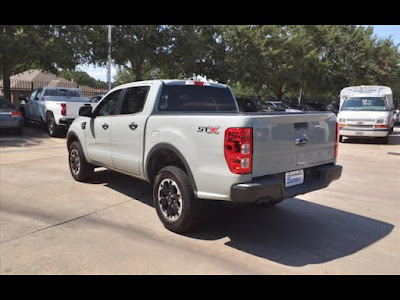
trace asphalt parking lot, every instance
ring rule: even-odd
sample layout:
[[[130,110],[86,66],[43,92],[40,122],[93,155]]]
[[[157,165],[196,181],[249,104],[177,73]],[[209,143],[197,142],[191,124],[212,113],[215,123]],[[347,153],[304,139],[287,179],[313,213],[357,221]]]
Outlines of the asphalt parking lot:
[[[196,231],[186,235],[175,234],[163,228],[152,205],[150,184],[103,169],[98,169],[90,183],[75,182],[69,173],[65,138],[49,138],[41,128],[26,128],[21,136],[0,133],[0,274],[7,274],[400,274],[400,127],[390,136],[389,145],[382,145],[369,140],[350,141],[339,145],[338,163],[344,166],[342,178],[325,189],[286,200],[273,208],[222,202],[208,202],[206,222]]]

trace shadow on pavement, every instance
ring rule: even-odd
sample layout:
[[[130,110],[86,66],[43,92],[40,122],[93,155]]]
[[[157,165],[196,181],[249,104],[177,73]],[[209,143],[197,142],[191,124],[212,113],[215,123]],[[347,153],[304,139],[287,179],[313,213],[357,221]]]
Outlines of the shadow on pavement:
[[[50,139],[58,139],[49,136],[47,132],[43,126],[34,126],[32,125],[28,127],[23,127],[23,131],[21,135],[8,130],[0,130],[0,147],[22,147],[37,146],[42,144]],[[66,138],[64,136],[60,138]]]
[[[319,264],[350,255],[359,251],[378,241],[390,233],[395,226],[388,223],[326,206],[313,203],[296,198],[286,199],[286,200],[274,207],[268,207],[252,204],[243,204],[218,201],[207,201],[204,219],[196,231],[185,235],[192,238],[204,240],[215,240],[227,237],[231,240],[225,245],[281,264],[292,266],[302,266],[310,264]],[[150,184],[130,177],[106,170],[96,172],[93,177],[92,184],[106,183],[106,186],[146,204],[152,206],[152,188]]]

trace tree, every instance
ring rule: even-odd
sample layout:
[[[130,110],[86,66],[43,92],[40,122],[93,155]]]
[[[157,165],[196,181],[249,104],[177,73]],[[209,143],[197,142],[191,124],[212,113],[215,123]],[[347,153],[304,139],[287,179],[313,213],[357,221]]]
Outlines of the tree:
[[[226,59],[226,48],[222,37],[224,26],[206,25],[180,25],[180,26],[170,26],[171,42],[168,55],[169,59],[166,60],[164,65],[160,65],[161,73],[173,78],[187,78],[194,74],[199,75],[206,76],[211,79],[224,83],[228,81],[229,75],[229,71]]]
[[[266,88],[273,94],[276,99],[280,101],[284,95],[288,92],[294,78],[294,66],[296,58],[293,51],[294,47],[290,44],[290,37],[285,26],[262,25],[250,26],[241,25],[233,27],[226,28],[225,36],[230,64],[233,68],[233,72],[231,78],[234,82],[239,81],[244,85],[251,87],[260,94],[264,92]]]
[[[96,79],[92,77],[87,73],[82,71],[71,71],[67,69],[60,71],[60,77],[64,78],[68,80],[72,80],[78,84],[81,85],[86,85],[92,87],[102,87],[102,88],[106,87],[106,83]]]
[[[170,51],[172,37],[169,33],[169,26],[163,25],[114,25],[112,28],[112,55],[116,64],[123,66],[132,70],[135,77],[134,81],[142,80],[145,74],[155,68],[164,64]]]
[[[1,75],[6,97],[10,99],[10,76],[21,71],[25,70],[34,64],[44,70],[58,74],[59,68],[63,68],[74,69],[76,65],[84,62],[90,58],[92,46],[90,42],[92,38],[89,26],[65,25],[0,25],[0,61]]]

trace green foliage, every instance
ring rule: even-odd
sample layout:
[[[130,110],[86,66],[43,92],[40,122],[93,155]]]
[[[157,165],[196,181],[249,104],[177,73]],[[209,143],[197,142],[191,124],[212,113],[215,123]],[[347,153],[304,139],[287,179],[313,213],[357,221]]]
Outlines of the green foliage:
[[[391,86],[396,98],[400,93],[400,55],[398,47],[389,39],[377,39],[371,27],[351,25],[154,25],[112,25],[112,57],[118,68],[115,84],[155,78],[186,78],[194,74],[206,76],[211,79],[230,84],[239,95],[249,94],[258,97],[281,99],[298,97],[302,90],[306,99],[336,99],[341,89],[349,85],[376,84]],[[69,73],[64,70],[75,70],[76,65],[84,63],[94,63],[102,66],[106,64],[108,51],[107,32],[107,25],[0,25],[0,60],[1,76],[5,79],[14,73],[22,71],[33,65],[57,73],[62,67],[64,76],[91,86],[98,84],[80,72]]]
[[[75,82],[80,85],[84,85],[92,87],[106,88],[107,84],[106,83],[99,80],[97,80],[85,72],[81,71],[71,71],[67,69],[61,70],[59,76],[71,81],[73,80]]]

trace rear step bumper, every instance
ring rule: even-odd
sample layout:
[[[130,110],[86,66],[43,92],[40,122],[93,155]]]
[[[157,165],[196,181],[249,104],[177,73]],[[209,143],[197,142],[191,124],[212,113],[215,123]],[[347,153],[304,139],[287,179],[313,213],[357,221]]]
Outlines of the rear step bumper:
[[[330,164],[321,166],[305,169],[305,176],[304,183],[299,185],[286,188],[284,178],[285,174],[283,173],[264,177],[248,183],[243,183],[232,186],[231,191],[231,200],[237,202],[278,202],[284,199],[293,197],[302,194],[327,187],[331,182],[340,178],[342,171],[342,166]]]
[[[60,118],[59,123],[60,126],[64,126],[69,127],[74,120],[74,118]]]

